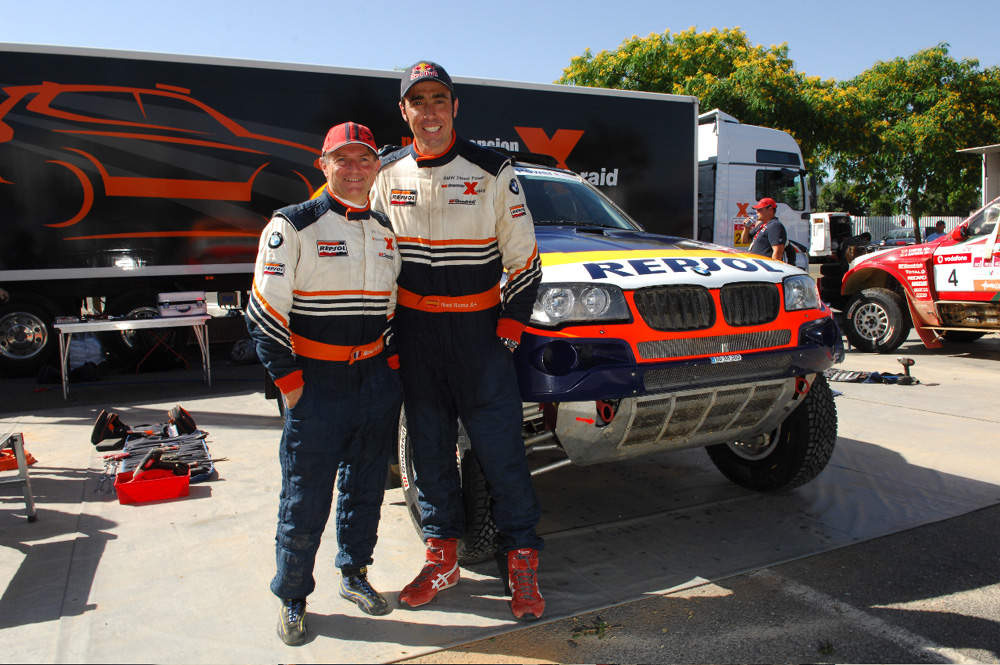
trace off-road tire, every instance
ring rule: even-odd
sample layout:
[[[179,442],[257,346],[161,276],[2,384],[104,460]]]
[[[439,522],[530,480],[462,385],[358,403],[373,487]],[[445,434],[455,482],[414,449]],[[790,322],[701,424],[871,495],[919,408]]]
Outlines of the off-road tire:
[[[465,510],[465,533],[459,540],[457,555],[460,565],[471,565],[491,559],[497,550],[497,529],[492,516],[492,500],[487,482],[478,461],[467,445],[461,444],[468,439],[463,427],[459,423],[459,441],[456,460],[460,472],[463,502]],[[410,438],[407,434],[406,416],[403,408],[400,416],[397,442],[399,467],[405,501],[410,518],[419,536],[423,538],[417,490],[415,483]]]
[[[837,438],[837,415],[832,392],[824,376],[818,375],[802,402],[771,435],[777,439],[764,457],[749,459],[736,453],[734,445],[720,444],[707,447],[706,451],[719,470],[730,480],[738,485],[760,492],[772,492],[792,489],[810,481],[820,474],[831,458]]]
[[[850,343],[860,351],[878,353],[890,353],[899,347],[908,336],[911,324],[902,296],[888,289],[877,287],[862,290],[850,298],[845,318],[845,332]]]

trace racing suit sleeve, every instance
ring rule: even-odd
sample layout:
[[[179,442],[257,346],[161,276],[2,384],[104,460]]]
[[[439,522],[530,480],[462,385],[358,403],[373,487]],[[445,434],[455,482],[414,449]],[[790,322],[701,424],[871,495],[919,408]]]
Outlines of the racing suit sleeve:
[[[399,359],[395,344],[394,337],[395,333],[393,324],[397,297],[397,281],[401,270],[402,260],[397,246],[393,256],[394,266],[394,273],[395,277],[392,284],[391,293],[386,311],[386,315],[388,326],[384,336],[386,351],[387,354],[386,361],[390,368],[395,370],[399,369]]]
[[[507,278],[503,293],[500,316],[496,332],[497,336],[520,341],[522,333],[529,321],[541,279],[541,266],[535,237],[532,217],[527,207],[522,187],[509,162],[501,168],[497,177],[494,195],[494,204],[497,221],[496,228],[497,240]]]
[[[265,228],[261,235],[254,271],[254,278],[246,314],[247,329],[256,346],[258,356],[281,392],[286,394],[303,385],[302,370],[292,349],[290,336],[289,317],[292,304],[295,273],[299,258],[299,240],[295,228],[282,216],[276,214]]]

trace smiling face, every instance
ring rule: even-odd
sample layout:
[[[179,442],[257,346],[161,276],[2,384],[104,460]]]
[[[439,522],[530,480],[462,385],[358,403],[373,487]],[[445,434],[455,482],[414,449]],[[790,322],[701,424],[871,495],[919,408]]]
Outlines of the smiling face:
[[[324,155],[321,159],[321,166],[331,191],[340,199],[355,203],[365,203],[368,199],[369,193],[380,164],[378,158],[372,150],[360,144],[348,144]]]
[[[399,104],[402,117],[411,129],[417,149],[420,153],[434,155],[443,153],[451,143],[454,119],[457,115],[458,100],[453,98],[448,88],[439,82],[427,80],[413,85]]]

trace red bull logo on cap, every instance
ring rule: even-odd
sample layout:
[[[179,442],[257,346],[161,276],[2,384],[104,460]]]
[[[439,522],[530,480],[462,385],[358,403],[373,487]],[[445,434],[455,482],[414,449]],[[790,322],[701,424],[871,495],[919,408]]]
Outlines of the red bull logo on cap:
[[[419,63],[418,65],[414,66],[411,72],[411,80],[427,76],[437,76],[437,71],[433,66],[427,63]]]

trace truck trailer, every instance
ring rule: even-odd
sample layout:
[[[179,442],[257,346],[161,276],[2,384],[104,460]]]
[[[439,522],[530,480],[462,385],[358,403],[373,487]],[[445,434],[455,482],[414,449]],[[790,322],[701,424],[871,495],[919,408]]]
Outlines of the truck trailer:
[[[352,119],[369,124],[380,144],[407,144],[411,139],[397,109],[399,73],[267,62],[0,43],[0,212],[5,239],[0,252],[0,287],[10,295],[0,306],[0,374],[33,372],[53,352],[56,337],[52,325],[56,316],[79,316],[84,299],[100,303],[105,314],[128,317],[155,310],[158,293],[185,291],[245,293],[249,289],[258,237],[273,209],[305,199],[324,181],[316,162],[324,133],[330,125]],[[719,110],[700,116],[696,97],[464,78],[455,79],[464,112],[456,120],[457,132],[485,146],[550,156],[555,166],[572,170],[607,196],[651,232],[731,245],[748,207],[761,196],[774,196],[792,238],[797,240],[793,216],[809,205],[798,148],[788,134],[740,124]]]

